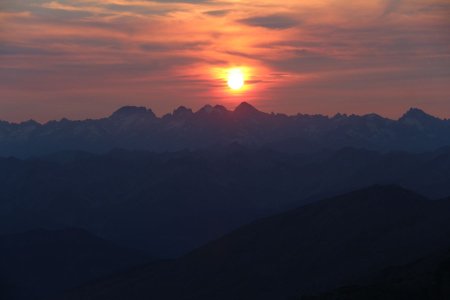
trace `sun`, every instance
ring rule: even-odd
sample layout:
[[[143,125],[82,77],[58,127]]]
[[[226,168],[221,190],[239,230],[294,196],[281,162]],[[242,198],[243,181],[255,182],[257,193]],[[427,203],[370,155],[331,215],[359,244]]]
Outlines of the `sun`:
[[[239,68],[235,68],[228,71],[228,80],[227,82],[229,87],[233,90],[239,90],[244,86],[245,82],[244,74],[242,70]]]

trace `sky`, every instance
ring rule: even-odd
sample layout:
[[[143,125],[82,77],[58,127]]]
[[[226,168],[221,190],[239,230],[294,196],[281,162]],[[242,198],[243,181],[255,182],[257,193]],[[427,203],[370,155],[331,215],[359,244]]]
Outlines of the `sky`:
[[[410,107],[418,107],[441,118],[450,118],[450,1],[446,0],[225,0],[154,0],[0,0],[0,119],[15,122],[31,119],[43,121],[65,117],[72,119],[96,118],[106,116],[123,105],[149,106],[158,116],[167,113],[181,105],[196,109],[206,104],[221,104],[231,109],[243,101],[247,101],[263,111],[293,114],[300,113],[333,115],[338,112],[359,114],[374,113],[397,119]],[[245,86],[235,92],[227,86],[227,74],[236,67],[245,75]]]

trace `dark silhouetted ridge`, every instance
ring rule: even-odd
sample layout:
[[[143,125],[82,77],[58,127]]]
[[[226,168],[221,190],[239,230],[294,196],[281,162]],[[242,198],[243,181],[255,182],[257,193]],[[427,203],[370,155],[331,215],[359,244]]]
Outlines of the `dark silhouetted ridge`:
[[[258,110],[253,106],[246,102],[242,102],[236,107],[234,111],[236,114],[243,115],[250,115],[263,114],[262,112]]]
[[[204,105],[200,110],[196,112],[196,114],[201,115],[219,114],[223,114],[228,112],[228,111],[224,106],[218,105],[214,106],[208,105]]]
[[[174,117],[183,117],[192,115],[193,113],[191,109],[185,107],[185,106],[181,106],[179,107],[172,112],[174,113],[172,113]]]
[[[140,117],[147,117],[154,118],[156,117],[152,110],[146,108],[146,107],[129,106],[125,106],[120,108],[111,115],[111,118],[119,118]]]
[[[307,152],[311,153],[328,149],[336,150],[345,147],[355,147],[381,151],[401,150],[418,152],[431,150],[450,145],[450,122],[433,117],[418,109],[412,109],[397,121],[370,114],[365,116],[338,114],[331,118],[318,115],[288,115],[262,112],[247,102],[242,102],[232,112],[220,105],[206,105],[194,113],[189,108],[180,107],[171,113],[158,118],[151,110],[144,107],[126,106],[119,109],[108,118],[73,121],[63,119],[59,121],[50,121],[41,125],[36,124],[0,122],[0,155],[25,157],[50,153],[63,150],[79,150],[95,152],[104,152],[119,147],[131,150],[147,150],[159,152],[187,149],[198,149],[235,142],[255,148],[264,147],[284,152]]]
[[[256,221],[196,250],[161,269],[143,269],[114,282],[121,288],[113,288],[109,281],[78,291],[84,298],[72,294],[68,299],[120,299],[131,293],[138,299],[213,299],[217,300],[236,299],[295,299],[300,296],[327,291],[342,286],[354,284],[391,266],[402,265],[414,262],[423,257],[449,248],[450,220],[450,202],[434,202],[400,187],[392,186],[375,186],[328,199],[281,214]],[[105,287],[112,287],[105,295]]]
[[[411,108],[398,120],[401,122],[410,123],[417,122],[421,123],[426,122],[431,123],[440,122],[441,120],[431,115],[426,113],[422,110],[417,108]]]
[[[332,199],[323,201],[324,203],[328,201],[342,207],[349,206],[355,206],[353,205],[368,207],[373,206],[391,208],[394,206],[398,208],[407,210],[413,206],[422,205],[429,200],[425,197],[402,187],[398,185],[375,185],[364,189],[356,191],[340,196],[331,198]]]

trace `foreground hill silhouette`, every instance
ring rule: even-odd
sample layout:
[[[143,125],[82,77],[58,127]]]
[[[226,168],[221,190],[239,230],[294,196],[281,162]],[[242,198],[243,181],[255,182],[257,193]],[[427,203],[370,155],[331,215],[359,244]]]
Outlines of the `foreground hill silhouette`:
[[[213,106],[207,105],[196,112],[182,106],[162,117],[157,117],[149,108],[128,106],[120,108],[109,117],[95,120],[73,121],[65,119],[41,124],[31,120],[19,124],[0,122],[0,156],[28,156],[45,154],[63,150],[80,150],[94,152],[105,152],[117,147],[131,150],[176,151],[183,149],[200,149],[237,143],[250,147],[266,147],[280,151],[311,152],[323,149],[338,149],[344,147],[362,147],[375,150],[391,150],[424,151],[450,145],[450,121],[438,119],[416,108],[408,110],[399,120],[392,120],[373,114],[360,116],[338,114],[332,117],[317,115],[304,115],[300,114],[289,116],[283,114],[263,113],[244,101],[231,112],[221,105]]]
[[[33,299],[43,299],[66,289],[71,288],[87,282],[142,263],[147,262],[151,259],[139,252],[120,247],[110,242],[94,236],[84,230],[76,229],[50,230],[39,229],[25,232],[0,236],[0,282],[4,286],[0,286],[0,299],[20,299],[28,300]]]
[[[98,300],[103,299],[216,299],[299,299],[303,296],[325,292],[344,286],[357,284],[369,290],[371,284],[383,275],[390,274],[390,278],[384,276],[384,285],[396,284],[396,278],[409,278],[410,282],[422,282],[425,286],[407,285],[400,289],[397,298],[382,297],[395,295],[383,294],[382,289],[375,290],[381,296],[363,299],[404,299],[409,295],[414,295],[410,299],[425,299],[422,288],[438,297],[432,299],[443,299],[443,294],[448,295],[449,269],[445,269],[450,243],[448,237],[450,233],[450,200],[431,201],[417,194],[396,186],[376,186],[331,198],[278,215],[256,221],[200,248],[174,261],[140,268],[107,280],[91,284],[68,293],[64,299]],[[439,275],[439,289],[434,289],[432,278],[421,278],[428,276],[427,268],[431,274]],[[336,299],[323,294],[320,299]]]
[[[450,299],[450,248],[449,250],[436,253],[432,255],[421,258],[412,263],[404,265],[391,267],[385,269],[362,284],[342,287],[334,290],[319,294],[299,297],[296,299],[303,300],[358,300],[362,299],[367,300],[421,300],[425,299],[442,300]]]
[[[334,152],[325,152],[308,155],[294,155],[266,150],[252,150],[235,145],[229,148],[213,151],[186,151],[160,154],[145,152],[116,151],[103,155],[75,152],[58,153],[44,157],[24,160],[9,158],[0,160],[0,189],[2,193],[0,205],[0,235],[38,228],[84,228],[98,236],[128,247],[141,249],[157,257],[173,257],[183,254],[248,222],[330,196],[375,184],[399,184],[433,199],[443,198],[450,195],[450,149],[445,148],[438,151],[416,154],[398,152],[382,153],[349,148]]]

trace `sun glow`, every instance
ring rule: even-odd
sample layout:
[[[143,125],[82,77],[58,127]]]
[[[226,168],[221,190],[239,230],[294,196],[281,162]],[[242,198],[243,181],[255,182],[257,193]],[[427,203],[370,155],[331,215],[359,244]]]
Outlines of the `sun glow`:
[[[243,87],[245,83],[245,79],[243,71],[239,68],[235,68],[228,71],[228,80],[227,82],[229,87],[233,90],[239,90]]]

